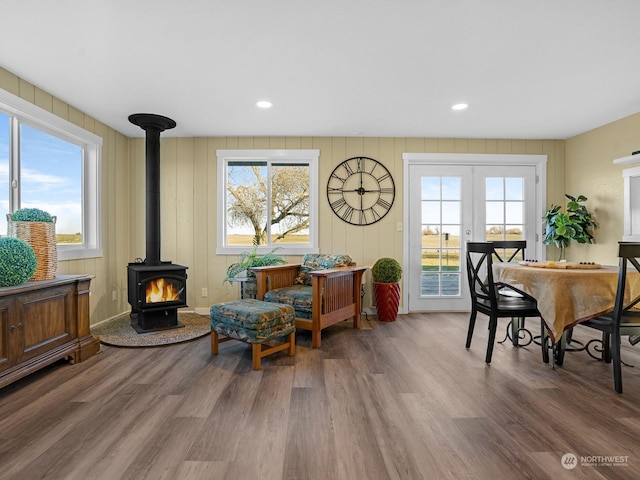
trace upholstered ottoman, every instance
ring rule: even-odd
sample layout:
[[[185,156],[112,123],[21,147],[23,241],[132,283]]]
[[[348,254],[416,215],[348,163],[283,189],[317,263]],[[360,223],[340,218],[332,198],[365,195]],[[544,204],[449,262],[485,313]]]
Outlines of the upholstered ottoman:
[[[210,310],[211,328],[211,346],[213,355],[217,355],[219,343],[233,339],[252,344],[253,370],[260,370],[262,357],[287,349],[289,356],[295,355],[295,341],[294,308],[288,305],[266,302],[253,299],[241,299],[217,304],[212,306]],[[275,346],[262,345],[267,341],[288,335],[288,340]]]

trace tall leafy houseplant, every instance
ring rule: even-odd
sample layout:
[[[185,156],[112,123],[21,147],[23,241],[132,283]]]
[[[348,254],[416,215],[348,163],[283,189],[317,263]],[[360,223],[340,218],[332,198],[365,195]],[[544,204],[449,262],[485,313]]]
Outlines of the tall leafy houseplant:
[[[246,277],[247,279],[243,280],[242,289],[243,297],[249,297],[254,298],[257,290],[256,285],[255,275],[250,269],[254,267],[278,265],[287,263],[286,260],[275,252],[279,247],[273,249],[263,255],[257,254],[258,243],[254,241],[253,247],[251,251],[241,253],[240,257],[240,261],[229,266],[227,270],[227,276],[225,281],[230,281],[231,278],[240,277]]]
[[[598,226],[592,215],[583,203],[588,199],[585,195],[572,196],[565,193],[565,197],[569,200],[566,207],[566,213],[561,211],[561,207],[553,204],[542,218],[545,222],[544,238],[543,243],[547,245],[553,244],[560,249],[559,256],[559,260],[564,257],[564,249],[569,246],[572,241],[580,243],[594,243],[594,239],[592,231],[598,228]]]
[[[382,321],[393,321],[397,318],[399,306],[400,294],[400,287],[399,283],[402,273],[402,269],[398,261],[392,258],[385,257],[377,260],[372,268],[372,274],[374,285],[374,293],[376,304],[377,318]]]

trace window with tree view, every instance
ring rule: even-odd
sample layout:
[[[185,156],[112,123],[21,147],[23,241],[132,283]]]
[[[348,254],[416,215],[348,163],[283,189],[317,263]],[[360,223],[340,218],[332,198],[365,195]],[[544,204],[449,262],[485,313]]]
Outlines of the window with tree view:
[[[238,247],[242,250],[254,244],[268,248],[278,247],[284,250],[295,250],[302,247],[308,250],[316,245],[317,191],[315,178],[317,173],[317,153],[306,151],[276,150],[278,151],[219,151],[218,156],[224,179],[224,197],[218,199],[223,206],[224,232],[219,238],[224,238],[224,244],[218,247],[232,254]]]

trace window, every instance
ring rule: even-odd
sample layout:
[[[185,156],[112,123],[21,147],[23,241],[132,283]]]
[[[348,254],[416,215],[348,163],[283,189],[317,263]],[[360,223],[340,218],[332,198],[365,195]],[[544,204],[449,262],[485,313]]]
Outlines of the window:
[[[319,150],[217,150],[218,164],[218,254],[237,254],[248,250],[254,243],[258,243],[258,251],[263,253],[277,247],[280,254],[299,254],[317,251],[317,201],[318,195],[317,178]]]
[[[100,231],[100,195],[99,182],[101,138],[10,93],[0,90],[0,236],[7,233],[7,214],[22,208],[39,208],[56,217],[56,234],[58,246],[58,259],[63,260],[101,256]]]
[[[486,214],[485,229],[487,241],[512,240],[522,240],[526,238],[524,233],[525,227],[524,223],[525,215],[525,177],[485,177],[486,191],[485,208]]]

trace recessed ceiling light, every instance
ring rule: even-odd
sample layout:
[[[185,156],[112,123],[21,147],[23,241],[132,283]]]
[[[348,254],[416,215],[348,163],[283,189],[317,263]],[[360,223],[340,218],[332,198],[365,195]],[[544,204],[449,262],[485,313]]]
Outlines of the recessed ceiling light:
[[[468,104],[464,103],[459,103],[452,106],[453,111],[454,110],[463,110],[467,108],[468,108]]]
[[[256,104],[257,107],[265,109],[270,108],[273,106],[272,102],[264,100],[262,101],[258,101]]]

